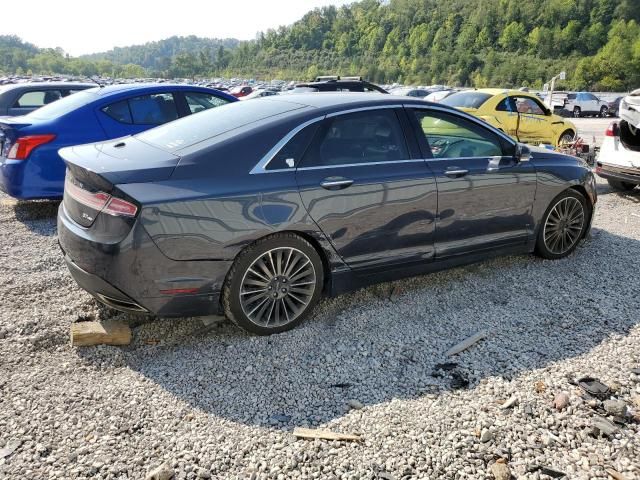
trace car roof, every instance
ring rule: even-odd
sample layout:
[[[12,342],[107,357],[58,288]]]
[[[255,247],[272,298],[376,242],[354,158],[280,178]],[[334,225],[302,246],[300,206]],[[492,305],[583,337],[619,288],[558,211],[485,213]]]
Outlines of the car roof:
[[[470,90],[463,90],[460,92],[466,92],[475,91],[492,95],[502,95],[500,94],[510,95],[535,96],[530,92],[524,92],[519,90],[511,89],[489,88],[482,88],[484,89]]]
[[[269,101],[286,102],[314,108],[323,108],[366,106],[405,104],[410,103],[422,106],[431,104],[423,100],[406,97],[393,96],[376,92],[318,92],[316,93],[296,93],[288,95],[280,95],[264,98],[258,101]]]
[[[75,82],[22,82],[24,83],[8,84],[2,85],[2,91],[5,92],[10,90],[19,89],[27,89],[34,88],[32,89],[45,88],[62,88],[85,87],[90,88],[97,85],[93,83]]]
[[[99,96],[107,96],[118,93],[130,91],[151,92],[170,89],[173,90],[201,90],[210,91],[215,89],[193,85],[164,83],[132,83],[130,84],[119,84],[100,87],[95,87],[92,92]]]

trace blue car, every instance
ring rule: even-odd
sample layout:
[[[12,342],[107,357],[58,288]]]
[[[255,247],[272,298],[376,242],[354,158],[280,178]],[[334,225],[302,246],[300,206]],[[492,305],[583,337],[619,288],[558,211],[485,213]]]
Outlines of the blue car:
[[[154,127],[188,115],[236,101],[235,97],[213,89],[186,85],[154,84],[126,84],[88,89],[64,98],[23,116],[0,118],[0,189],[16,199],[62,199],[64,186],[65,164],[58,154],[58,150],[63,147],[103,141],[136,134]]]

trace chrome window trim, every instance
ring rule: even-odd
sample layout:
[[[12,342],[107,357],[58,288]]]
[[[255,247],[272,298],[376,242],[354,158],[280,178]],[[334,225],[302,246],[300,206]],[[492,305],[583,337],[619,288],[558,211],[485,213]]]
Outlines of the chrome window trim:
[[[279,152],[295,135],[308,126],[314,123],[324,120],[327,117],[324,115],[319,117],[314,118],[303,123],[294,128],[272,147],[253,168],[249,173],[252,175],[254,174],[267,173],[273,173],[285,171],[295,171],[295,167],[288,169],[265,170],[269,163]]]
[[[454,109],[454,110],[433,105],[423,106],[415,104],[405,104],[406,108],[416,109],[429,111],[430,110],[435,110],[455,115],[459,115],[464,118],[471,121],[479,126],[483,127],[500,136],[509,142],[514,146],[518,146],[518,142],[503,132],[491,125],[478,119],[478,118],[459,110]]]
[[[339,111],[330,113],[326,115],[326,118],[330,118],[342,115],[361,112],[366,111],[375,110],[388,109],[403,108],[403,104],[383,104],[385,105],[380,105],[367,107],[363,107],[346,110]]]
[[[405,163],[415,163],[420,162],[424,163],[426,159],[409,159],[405,160],[394,160],[374,162],[367,162],[346,164],[330,165],[323,165],[307,167],[301,167],[296,169],[296,171],[316,170],[334,168],[345,168],[365,166],[380,165],[394,164]]]

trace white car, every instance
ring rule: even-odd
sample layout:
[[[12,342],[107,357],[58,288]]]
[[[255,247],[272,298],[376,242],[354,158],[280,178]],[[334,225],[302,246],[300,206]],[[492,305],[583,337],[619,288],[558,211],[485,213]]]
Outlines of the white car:
[[[612,122],[608,128],[596,162],[596,173],[601,177],[606,179],[613,189],[620,191],[630,191],[640,184],[640,89],[633,92],[622,100],[620,106],[620,122]]]

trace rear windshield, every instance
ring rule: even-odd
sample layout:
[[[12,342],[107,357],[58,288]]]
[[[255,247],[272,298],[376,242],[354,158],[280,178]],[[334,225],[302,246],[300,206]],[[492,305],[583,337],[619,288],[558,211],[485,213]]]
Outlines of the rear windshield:
[[[444,99],[439,103],[453,107],[468,108],[478,108],[488,100],[493,95],[486,93],[474,91],[467,92],[458,92]]]
[[[98,88],[93,89],[84,90],[51,103],[40,108],[26,115],[26,117],[44,120],[48,120],[60,117],[80,107],[85,105],[98,98],[94,92],[98,90]]]
[[[135,136],[140,140],[152,145],[169,151],[173,151],[185,148],[251,123],[259,121],[275,115],[302,108],[303,105],[288,102],[265,100],[250,102],[234,102],[193,115],[188,116],[144,132]]]

